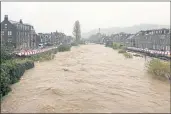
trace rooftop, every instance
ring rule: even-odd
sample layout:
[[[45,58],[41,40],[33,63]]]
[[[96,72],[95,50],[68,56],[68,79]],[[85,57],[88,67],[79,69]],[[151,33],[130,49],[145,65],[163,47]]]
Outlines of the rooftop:
[[[19,24],[20,26],[20,24],[29,26],[33,26],[32,25],[25,23],[21,23],[16,21],[10,20],[9,21],[9,22],[16,25]]]

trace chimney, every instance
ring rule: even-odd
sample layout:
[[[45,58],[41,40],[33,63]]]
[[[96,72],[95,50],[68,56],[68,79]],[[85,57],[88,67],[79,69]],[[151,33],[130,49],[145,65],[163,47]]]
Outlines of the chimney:
[[[5,15],[4,20],[8,20],[8,15]]]
[[[22,24],[23,24],[22,20],[21,18],[19,22]]]

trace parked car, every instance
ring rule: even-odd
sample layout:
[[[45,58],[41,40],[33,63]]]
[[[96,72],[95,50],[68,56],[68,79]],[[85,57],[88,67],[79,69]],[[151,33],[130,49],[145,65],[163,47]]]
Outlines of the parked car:
[[[40,47],[40,49],[44,47],[44,45],[43,44],[39,44],[38,47],[39,49]]]

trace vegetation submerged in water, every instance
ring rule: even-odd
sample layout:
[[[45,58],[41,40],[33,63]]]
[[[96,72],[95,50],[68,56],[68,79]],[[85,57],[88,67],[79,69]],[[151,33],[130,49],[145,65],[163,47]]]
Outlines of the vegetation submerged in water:
[[[120,53],[126,53],[126,50],[125,49],[121,49],[117,52]]]
[[[170,69],[170,62],[162,61],[158,59],[153,59],[149,61],[146,63],[146,66],[148,73],[152,74],[153,76],[165,78],[170,78],[170,72],[171,74]]]
[[[34,55],[30,57],[27,58],[34,61],[41,61],[50,60],[54,59],[56,52],[57,54],[57,49],[53,50],[52,50],[38,54]]]
[[[124,45],[117,43],[113,43],[111,46],[110,43],[106,43],[105,47],[106,45],[106,47],[110,47],[116,50],[120,49],[119,50],[118,53],[122,53],[125,57],[126,58],[133,58],[132,54],[126,52],[126,47]]]
[[[132,54],[125,52],[127,53],[123,53],[123,54],[125,57],[126,58],[133,58]]]
[[[70,51],[71,47],[72,46],[66,45],[60,45],[58,48],[58,50],[59,52]]]
[[[78,43],[74,42],[70,44],[72,45],[70,46],[78,46]]]
[[[120,49],[121,47],[121,45],[117,43],[113,43],[113,47],[111,48],[116,49]]]

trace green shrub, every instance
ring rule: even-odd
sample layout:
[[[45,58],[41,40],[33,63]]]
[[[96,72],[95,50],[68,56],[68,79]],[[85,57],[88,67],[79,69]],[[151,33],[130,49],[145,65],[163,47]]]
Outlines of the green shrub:
[[[11,84],[15,83],[17,80],[17,78],[14,71],[16,68],[16,62],[12,60],[9,60],[4,63],[2,64],[5,65],[7,67],[6,72],[8,72],[10,81]]]
[[[125,57],[126,58],[133,58],[132,54],[125,52],[127,53],[123,53],[123,54]]]
[[[26,70],[30,69],[34,67],[34,62],[32,61],[28,61],[24,63],[25,67]]]
[[[117,43],[113,43],[113,49],[118,49],[119,47]]]
[[[29,59],[33,61],[42,61],[54,59],[55,55],[53,54],[57,53],[57,49],[53,49],[55,50],[52,50],[45,52],[34,55],[32,55],[32,56],[27,59]]]
[[[149,73],[155,76],[160,77],[164,77],[165,78],[167,76],[171,77],[170,76],[170,72],[171,74],[170,69],[170,62],[160,61],[162,60],[156,59],[152,59],[152,60],[147,62],[146,65],[146,66],[148,73]]]
[[[70,51],[71,47],[72,46],[66,45],[61,45],[58,47],[58,51],[61,52],[66,51]]]
[[[121,49],[126,50],[126,46],[122,46],[121,44]]]
[[[22,75],[24,74],[25,70],[29,69],[34,67],[34,62],[26,59],[27,60],[21,60],[17,59],[15,60],[9,60],[1,64],[1,73],[0,77],[1,79],[1,83],[0,88],[1,88],[0,92],[1,96],[3,96],[7,94],[10,90],[10,84],[14,84],[14,83],[18,82]]]
[[[1,46],[1,51],[0,49],[1,57],[1,62],[5,62],[6,60],[10,60],[13,56],[14,55],[10,54],[11,52],[8,48],[7,46]]]
[[[74,42],[70,44],[72,45],[70,46],[78,46],[78,43]]]
[[[108,41],[108,42],[105,43],[105,47],[111,47],[112,49],[113,45],[113,42]]]
[[[112,45],[113,49],[120,49],[124,46],[118,43],[113,43],[113,47]]]
[[[85,45],[85,41],[84,40],[80,40],[79,44]]]
[[[1,99],[3,95],[4,96],[10,91],[11,91],[10,85],[10,81],[9,68],[8,70],[7,66],[3,65],[1,65],[1,69],[0,82],[0,91]]]
[[[58,49],[53,49],[52,51],[55,55],[58,51]]]
[[[126,53],[126,50],[122,49],[121,49],[117,52],[120,53]]]

